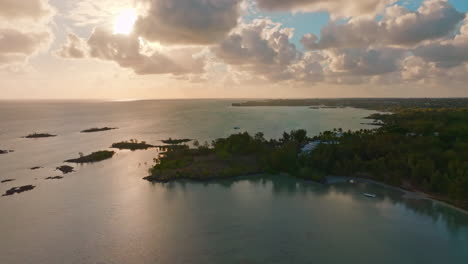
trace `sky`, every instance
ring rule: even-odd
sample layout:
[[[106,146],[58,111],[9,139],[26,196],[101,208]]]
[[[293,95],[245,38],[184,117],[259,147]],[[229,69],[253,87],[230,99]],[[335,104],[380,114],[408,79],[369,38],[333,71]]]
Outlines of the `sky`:
[[[345,97],[468,97],[468,1],[462,0],[264,0],[0,0],[0,99],[154,99],[177,98],[300,98]]]

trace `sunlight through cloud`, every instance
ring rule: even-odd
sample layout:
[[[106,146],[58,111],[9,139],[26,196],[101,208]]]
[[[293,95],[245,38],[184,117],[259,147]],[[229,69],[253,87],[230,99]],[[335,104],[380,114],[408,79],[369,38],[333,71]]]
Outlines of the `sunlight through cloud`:
[[[114,34],[118,34],[129,35],[133,30],[134,29],[134,25],[137,19],[137,13],[135,9],[126,9],[119,13],[117,17],[115,18],[114,23],[114,28],[113,30]]]

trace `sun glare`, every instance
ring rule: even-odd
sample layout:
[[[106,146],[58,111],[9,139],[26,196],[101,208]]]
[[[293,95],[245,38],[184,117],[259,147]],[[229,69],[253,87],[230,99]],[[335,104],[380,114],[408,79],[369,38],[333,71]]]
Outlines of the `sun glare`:
[[[115,18],[114,25],[114,34],[122,34],[127,35],[131,33],[133,31],[134,25],[137,19],[137,13],[135,9],[126,9],[119,13],[119,15]]]

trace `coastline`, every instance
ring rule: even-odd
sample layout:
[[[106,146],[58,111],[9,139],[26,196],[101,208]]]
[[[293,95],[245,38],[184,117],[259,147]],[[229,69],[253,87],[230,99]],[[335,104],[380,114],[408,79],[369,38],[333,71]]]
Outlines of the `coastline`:
[[[164,180],[157,179],[153,176],[147,176],[142,178],[154,184],[159,183],[164,184],[182,181],[196,182],[200,183],[209,182],[213,182],[225,180],[240,179],[238,180],[249,179],[253,177],[258,177],[274,175],[279,175],[293,178],[305,182],[310,182],[324,186],[328,186],[339,183],[346,183],[352,180],[359,182],[375,184],[388,189],[402,192],[405,199],[428,200],[438,203],[451,208],[468,215],[468,208],[461,207],[451,203],[445,199],[419,190],[414,190],[406,189],[400,186],[395,186],[367,178],[347,176],[333,176],[331,175],[325,176],[325,181],[318,181],[310,179],[306,179],[292,175],[288,173],[278,173],[274,174],[262,173],[254,173],[250,174],[235,175],[223,177],[216,177],[196,178],[184,177],[169,179],[162,179]]]
[[[430,200],[439,203],[457,210],[462,212],[468,215],[468,208],[461,207],[451,203],[447,200],[439,196],[424,192],[420,190],[414,189],[415,190],[406,189],[400,186],[395,186],[367,178],[346,176],[326,176],[327,180],[327,184],[342,183],[349,182],[349,180],[356,180],[360,182],[370,183],[374,184],[390,189],[401,191],[407,199],[421,199]],[[330,178],[334,182],[328,182]]]

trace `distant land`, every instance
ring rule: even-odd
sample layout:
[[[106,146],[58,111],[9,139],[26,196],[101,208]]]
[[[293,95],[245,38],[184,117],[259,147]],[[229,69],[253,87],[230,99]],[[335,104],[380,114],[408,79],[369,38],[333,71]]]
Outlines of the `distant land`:
[[[400,109],[417,108],[457,108],[468,107],[468,98],[338,98],[336,99],[271,99],[247,101],[238,103],[233,103],[232,106],[239,107],[279,106],[295,106],[299,107],[328,108],[332,107],[336,108],[345,107],[353,107],[371,110],[388,111],[392,111]]]

